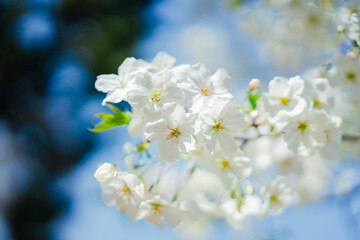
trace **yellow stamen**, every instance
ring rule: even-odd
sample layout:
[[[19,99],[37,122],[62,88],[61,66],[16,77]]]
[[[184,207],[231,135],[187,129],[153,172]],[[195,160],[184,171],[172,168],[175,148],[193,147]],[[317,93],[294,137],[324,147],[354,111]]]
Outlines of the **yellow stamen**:
[[[207,88],[203,88],[201,93],[202,95],[207,96],[208,94],[208,89]]]
[[[121,197],[127,194],[130,194],[131,192],[130,188],[126,185],[125,185],[119,195]]]
[[[152,87],[154,88],[152,88],[152,92],[153,94],[151,99],[155,102],[156,100],[157,102],[160,101],[160,97],[164,96],[164,93],[163,93],[161,88]]]
[[[298,129],[302,130],[300,131],[305,131],[308,127],[307,122],[306,124],[306,120],[305,122],[299,122]]]
[[[218,132],[224,129],[223,125],[222,127],[223,120],[218,121],[218,123],[215,119],[215,124],[212,128],[217,132]]]
[[[219,163],[222,170],[231,169],[231,168],[230,164],[228,160],[224,158],[222,158]]]
[[[151,207],[151,212],[152,210],[153,214],[156,214],[160,212],[162,205],[158,203],[150,203]]]
[[[279,199],[277,195],[278,194],[272,194],[270,198],[270,202],[273,204],[280,203]]]
[[[281,104],[285,105],[289,105],[288,104],[290,100],[291,99],[285,97],[280,99],[281,103]]]
[[[354,82],[356,81],[356,74],[353,72],[348,72],[347,74],[346,72],[346,77],[349,81]]]
[[[175,138],[175,139],[179,137],[181,134],[181,133],[178,127],[174,128],[170,128],[170,133],[168,137],[171,138]]]
[[[314,103],[313,104],[314,108],[322,109],[320,108],[322,108],[322,104],[318,99],[314,99]]]

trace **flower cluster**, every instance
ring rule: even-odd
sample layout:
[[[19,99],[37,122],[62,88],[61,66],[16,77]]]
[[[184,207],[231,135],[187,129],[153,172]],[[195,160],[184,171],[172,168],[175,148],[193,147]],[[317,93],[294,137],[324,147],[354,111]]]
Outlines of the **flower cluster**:
[[[264,47],[272,56],[278,65],[284,68],[295,69],[308,64],[310,62],[314,64],[325,59],[333,50],[336,46],[344,40],[350,40],[355,42],[359,42],[360,32],[359,9],[359,4],[358,0],[351,0],[340,3],[335,1],[303,0],[271,0],[267,1],[259,1],[255,4],[247,4],[245,0],[237,10],[241,19],[241,24],[248,32],[257,37],[264,42]]]
[[[354,11],[346,17],[341,18],[344,36],[353,43],[346,54],[336,54],[331,63],[298,76],[287,78],[278,76],[269,81],[267,89],[263,89],[258,79],[252,79],[247,90],[247,97],[243,102],[235,101],[230,91],[232,79],[224,68],[211,73],[203,64],[185,65],[175,65],[177,59],[163,52],[158,53],[151,62],[128,57],[119,67],[117,74],[98,75],[95,85],[96,89],[107,94],[102,105],[107,105],[115,112],[98,114],[104,120],[92,130],[98,132],[125,125],[131,138],[135,138],[138,144],[126,143],[124,149],[123,167],[119,162],[102,164],[95,173],[95,177],[101,184],[104,201],[109,205],[128,215],[131,221],[145,219],[163,228],[165,222],[181,227],[213,219],[223,219],[236,229],[242,228],[245,222],[255,217],[263,217],[281,213],[286,207],[296,203],[316,200],[332,190],[328,183],[330,177],[329,168],[339,160],[343,151],[341,144],[348,139],[356,139],[360,132],[359,110],[360,73],[358,12]],[[329,20],[326,12],[320,10],[308,1],[274,1],[271,4],[305,19],[302,23],[310,25],[304,30],[310,34],[323,34]],[[132,112],[123,112],[110,103],[128,102]],[[347,191],[335,186],[336,193],[342,193]],[[294,4],[304,5],[295,8]]]
[[[165,166],[165,162],[172,163],[179,161],[185,161],[189,169],[187,179],[201,169],[208,174],[215,175],[220,181],[225,190],[215,208],[206,213],[213,215],[220,211],[225,218],[236,225],[246,217],[250,215],[263,215],[269,210],[263,205],[270,206],[277,205],[277,211],[292,201],[282,201],[282,194],[290,195],[287,199],[293,199],[295,194],[286,188],[275,186],[286,184],[276,181],[270,186],[264,186],[262,191],[271,192],[273,198],[278,198],[277,202],[261,201],[259,192],[249,191],[252,187],[247,178],[251,173],[252,169],[251,161],[242,150],[243,139],[238,137],[249,125],[249,120],[244,111],[230,104],[230,99],[234,96],[228,91],[231,84],[231,78],[223,68],[212,74],[202,64],[174,66],[175,59],[165,53],[161,52],[150,62],[131,58],[127,58],[119,67],[118,74],[100,75],[95,84],[98,90],[107,93],[103,103],[127,101],[132,109],[131,120],[128,125],[128,130],[131,137],[141,137],[141,143],[136,147],[126,146],[128,155],[138,155],[144,151],[148,152],[151,145],[157,145],[157,161]],[[126,157],[126,163],[131,173],[122,172],[116,169],[114,164],[106,163],[99,167],[95,175],[98,181],[102,183],[104,200],[107,204],[116,206],[122,212],[126,212],[132,221],[144,218],[163,227],[163,220],[168,220],[173,226],[177,225],[184,216],[194,213],[194,209],[201,209],[198,199],[184,200],[180,198],[183,189],[179,189],[170,198],[160,194],[156,186],[163,176],[159,173],[159,177],[155,182],[147,181],[143,171],[152,163],[140,164],[134,164],[134,158]],[[237,208],[236,217],[229,209]],[[235,224],[233,218],[238,219]],[[259,204],[254,204],[251,199]]]

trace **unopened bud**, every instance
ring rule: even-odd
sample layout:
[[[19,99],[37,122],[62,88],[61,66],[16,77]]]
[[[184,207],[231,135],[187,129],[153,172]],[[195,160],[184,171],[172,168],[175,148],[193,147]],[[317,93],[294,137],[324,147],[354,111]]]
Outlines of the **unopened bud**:
[[[337,28],[337,32],[340,33],[344,33],[346,31],[346,27],[343,25],[339,25]]]
[[[114,164],[106,163],[104,163],[97,169],[94,175],[95,178],[101,183],[105,183],[110,181],[114,176],[116,172],[116,170]]]
[[[249,88],[250,90],[254,90],[258,88],[260,84],[260,83],[259,79],[253,78],[255,79],[252,79],[249,83]]]
[[[352,51],[350,51],[346,53],[346,55],[349,59],[354,60],[356,60],[358,58],[358,54]]]
[[[259,115],[259,112],[256,110],[250,112],[250,116],[252,119],[256,119]]]

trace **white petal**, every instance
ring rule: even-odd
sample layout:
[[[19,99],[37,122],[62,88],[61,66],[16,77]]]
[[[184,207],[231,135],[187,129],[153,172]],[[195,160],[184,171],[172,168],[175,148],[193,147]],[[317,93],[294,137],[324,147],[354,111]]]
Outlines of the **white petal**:
[[[168,122],[164,119],[160,119],[160,120],[153,122],[147,123],[145,127],[145,130],[144,134],[145,136],[148,140],[156,142],[163,141],[167,138],[170,132],[169,133],[168,126],[169,125]]]
[[[97,76],[97,79],[95,83],[95,88],[99,91],[107,93],[108,92],[120,87],[120,86],[117,74],[105,74]]]
[[[159,52],[154,58],[152,61],[153,64],[156,65],[159,69],[157,70],[160,70],[174,66],[175,62],[176,62],[176,58],[173,57],[164,52]]]
[[[287,96],[290,91],[290,88],[287,79],[282,77],[275,77],[274,79],[269,82],[269,92],[271,95],[278,96]]]
[[[160,142],[158,145],[158,155],[160,160],[168,162],[172,162],[176,161],[179,157],[180,156],[179,149],[175,140],[171,139],[169,140]]]
[[[118,88],[113,91],[108,92],[107,96],[104,99],[102,103],[104,106],[106,102],[118,103],[126,99],[125,94],[126,96],[124,89]]]
[[[224,133],[219,134],[218,139],[218,141],[225,151],[231,153],[235,152],[237,150],[237,146],[236,146],[234,138],[231,133],[227,132],[222,132]]]

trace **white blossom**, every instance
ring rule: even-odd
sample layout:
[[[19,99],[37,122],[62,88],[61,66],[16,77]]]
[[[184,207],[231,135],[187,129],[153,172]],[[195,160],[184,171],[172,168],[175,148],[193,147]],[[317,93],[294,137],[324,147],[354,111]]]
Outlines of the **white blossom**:
[[[330,92],[330,87],[328,79],[324,78],[314,78],[307,82],[305,89],[303,93],[304,98],[309,100],[310,101],[310,105],[315,109],[324,110],[329,111],[333,109],[334,105],[334,98]]]
[[[103,92],[108,94],[102,103],[103,105],[107,102],[117,103],[127,99],[126,97],[129,83],[133,80],[139,69],[144,66],[144,61],[138,60],[134,58],[130,57],[125,59],[123,63],[119,66],[118,70],[118,74],[103,74],[98,76],[95,84],[95,88],[99,91]]]
[[[360,14],[359,12],[357,13],[352,13],[346,27],[347,31],[347,35],[351,40],[356,41],[359,46],[360,44]]]
[[[94,175],[95,178],[101,183],[105,183],[110,181],[116,174],[116,170],[114,164],[106,163],[105,163],[100,166],[99,167],[96,171]]]
[[[121,213],[125,212],[131,217],[136,213],[139,207],[143,197],[143,187],[140,182],[137,176],[133,174],[124,172],[118,172],[117,175],[104,185],[102,191],[102,195],[104,200],[108,205],[117,207]]]
[[[217,98],[214,103],[213,107],[204,109],[200,114],[200,116],[203,121],[202,128],[204,137],[204,141],[208,150],[212,153],[215,151],[217,146],[222,148],[228,152],[235,152],[237,148],[234,138],[232,134],[234,130],[240,130],[246,126],[246,124],[243,112],[234,108],[229,107],[228,101],[220,98]]]
[[[164,70],[160,72],[155,74],[144,71],[138,73],[135,79],[129,88],[127,95],[128,102],[132,105],[130,106],[140,109],[146,109],[152,112],[157,112],[161,111],[165,103],[174,102],[182,105],[184,97],[183,93],[177,86],[173,78],[173,74],[169,70]]]
[[[245,156],[240,150],[233,153],[229,153],[222,151],[215,152],[214,154],[209,156],[205,159],[203,159],[199,163],[200,166],[213,172],[220,177],[226,186],[230,186],[236,177],[245,178],[249,176],[251,172],[251,163],[249,158]]]
[[[184,109],[179,105],[175,103],[168,103],[164,105],[163,117],[157,121],[146,124],[145,132],[144,133],[146,138],[151,141],[155,142],[159,142],[158,147],[158,153],[159,159],[164,160],[162,161],[172,162],[176,161],[179,157],[180,152],[183,153],[187,153],[191,150],[195,150],[195,140],[193,136],[197,131],[196,124],[197,119],[195,115],[185,113]]]
[[[341,88],[343,92],[346,92],[351,98],[360,100],[359,94],[360,88],[360,64],[359,59],[353,60],[343,55],[337,54],[334,59],[333,66],[329,71],[328,76],[330,82],[333,86]]]
[[[285,178],[281,176],[277,176],[275,179],[262,186],[260,190],[261,195],[264,200],[262,207],[263,214],[264,216],[269,215],[278,214],[282,212],[285,206],[292,204],[296,201],[296,195]]]
[[[138,220],[144,218],[150,222],[158,225],[162,230],[164,227],[164,221],[167,220],[173,227],[177,226],[180,222],[182,218],[182,214],[180,210],[172,203],[164,199],[158,195],[142,202],[137,212],[131,220]]]
[[[328,159],[335,159],[339,157],[341,152],[340,144],[341,140],[341,129],[340,131],[341,120],[339,117],[331,116],[327,116],[322,123],[322,130],[324,131],[326,138],[326,140],[324,144],[319,151],[321,155],[327,158]]]
[[[187,81],[183,82],[181,86],[184,90],[186,94],[190,109],[194,112],[199,112],[203,107],[212,105],[217,97],[220,97],[228,99],[232,98],[232,96],[228,90],[231,84],[231,78],[224,69],[218,69],[212,76],[207,68],[202,64],[196,64],[191,67],[187,74]]]
[[[246,218],[251,216],[255,216],[259,214],[261,209],[261,201],[259,197],[252,195],[247,195],[243,197],[240,197],[240,199],[227,199],[223,202],[221,204],[220,208],[222,211],[226,220],[233,228],[237,229],[241,229],[245,223],[243,222]]]
[[[288,116],[292,116],[302,111],[305,106],[305,100],[301,97],[304,87],[304,81],[298,76],[288,79],[281,77],[276,77],[269,82],[269,86],[268,93],[263,94],[262,98],[264,105],[264,109],[270,114],[269,118],[274,124],[277,120],[285,115]]]
[[[312,154],[316,150],[320,148],[326,141],[326,135],[323,128],[323,122],[326,117],[326,113],[315,111],[311,108],[306,107],[302,112],[288,118],[284,119],[284,126],[281,130],[284,134],[284,139],[291,150],[303,156],[308,156]]]

